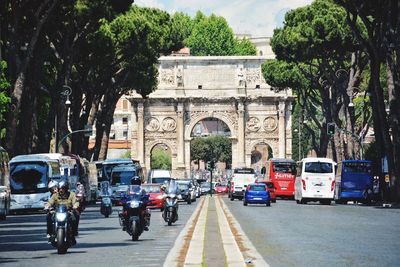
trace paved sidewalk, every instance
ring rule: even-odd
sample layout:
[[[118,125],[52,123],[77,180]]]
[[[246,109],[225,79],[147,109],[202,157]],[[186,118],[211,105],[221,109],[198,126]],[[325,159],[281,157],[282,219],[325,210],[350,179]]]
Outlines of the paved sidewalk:
[[[269,266],[263,259],[245,235],[240,226],[222,200],[218,195],[202,197],[197,208],[178,238],[173,249],[172,248],[163,266],[185,266],[189,267],[194,266],[199,267],[203,266],[218,267],[230,266],[234,267],[253,266]]]

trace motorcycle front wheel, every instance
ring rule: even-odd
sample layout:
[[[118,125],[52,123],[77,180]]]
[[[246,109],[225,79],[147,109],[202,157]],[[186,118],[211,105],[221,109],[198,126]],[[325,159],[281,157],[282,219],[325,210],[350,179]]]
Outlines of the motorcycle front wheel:
[[[67,251],[67,246],[65,240],[65,229],[61,228],[57,229],[57,250],[58,254],[65,254]]]
[[[139,237],[139,229],[138,224],[135,220],[134,223],[133,221],[131,226],[132,232],[132,241],[138,241]]]

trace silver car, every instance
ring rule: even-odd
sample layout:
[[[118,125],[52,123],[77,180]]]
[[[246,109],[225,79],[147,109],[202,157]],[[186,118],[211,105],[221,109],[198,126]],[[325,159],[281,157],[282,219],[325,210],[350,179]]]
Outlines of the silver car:
[[[0,220],[5,220],[7,215],[8,213],[9,215],[10,205],[10,192],[6,186],[0,186]]]

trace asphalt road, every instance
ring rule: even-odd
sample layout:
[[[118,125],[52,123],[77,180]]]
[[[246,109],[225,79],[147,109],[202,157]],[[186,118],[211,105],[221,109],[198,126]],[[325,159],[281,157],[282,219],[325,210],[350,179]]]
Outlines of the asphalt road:
[[[172,247],[178,235],[195,209],[198,201],[188,205],[180,202],[179,211],[179,220],[170,227],[163,221],[160,210],[152,211],[150,230],[142,234],[137,242],[132,241],[130,236],[121,230],[116,209],[121,209],[121,207],[114,208],[113,214],[107,219],[99,213],[99,205],[89,207],[82,213],[77,240],[78,244],[68,250],[67,255],[58,255],[56,249],[47,243],[46,235],[45,214],[23,214],[7,216],[7,221],[0,221],[0,266],[7,266],[133,266],[162,266],[169,251]]]
[[[396,266],[400,265],[400,254],[398,249],[400,245],[400,209],[386,209],[377,207],[354,205],[333,205],[329,206],[311,203],[304,205],[298,205],[292,200],[278,200],[269,207],[258,205],[243,206],[242,202],[237,200],[233,202],[224,196],[224,201],[241,226],[244,231],[257,250],[271,266],[298,266]]]

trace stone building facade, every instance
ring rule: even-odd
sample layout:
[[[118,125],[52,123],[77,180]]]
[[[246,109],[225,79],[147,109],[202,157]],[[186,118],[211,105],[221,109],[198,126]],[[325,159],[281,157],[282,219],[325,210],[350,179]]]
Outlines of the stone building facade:
[[[232,167],[250,167],[252,151],[261,144],[268,145],[272,150],[274,157],[283,157],[290,158],[292,153],[291,118],[291,105],[293,97],[290,89],[277,92],[266,83],[261,72],[261,66],[267,59],[273,57],[263,56],[197,57],[177,57],[169,56],[160,58],[158,89],[145,99],[139,95],[135,94],[128,97],[132,104],[131,129],[131,157],[140,160],[143,167],[150,168],[150,157],[153,148],[158,145],[167,146],[172,155],[172,169],[174,177],[186,177],[190,172],[190,143],[193,137],[193,129],[197,123],[204,119],[211,118],[223,121],[229,128],[231,134],[230,138],[232,142]]]

